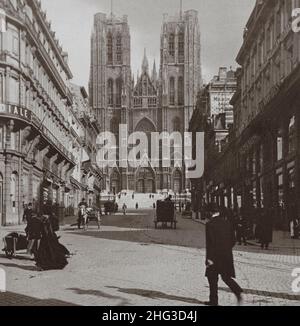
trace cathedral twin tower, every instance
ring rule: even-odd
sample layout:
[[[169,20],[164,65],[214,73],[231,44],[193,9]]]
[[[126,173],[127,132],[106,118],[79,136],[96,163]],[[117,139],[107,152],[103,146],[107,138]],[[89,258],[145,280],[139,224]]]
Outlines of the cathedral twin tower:
[[[142,71],[135,84],[131,69],[131,45],[130,32],[127,17],[118,18],[113,15],[108,16],[102,13],[95,14],[94,25],[91,40],[91,64],[89,90],[90,94],[90,103],[95,113],[103,131],[109,131],[118,136],[119,124],[127,124],[129,134],[139,130],[149,135],[153,132],[178,132],[182,134],[188,130],[190,118],[196,105],[197,94],[202,85],[201,63],[200,56],[200,33],[197,10],[190,10],[175,17],[169,17],[165,14],[161,33],[159,74],[157,74],[155,64],[150,75],[148,61],[145,53],[142,66]],[[190,185],[185,177],[185,170],[174,166],[169,168],[152,168],[150,161],[148,167],[134,169],[130,168],[126,169],[117,166],[103,171],[106,190],[116,193],[122,190],[130,190],[142,193],[153,193],[163,190],[172,190],[176,193],[180,193]]]

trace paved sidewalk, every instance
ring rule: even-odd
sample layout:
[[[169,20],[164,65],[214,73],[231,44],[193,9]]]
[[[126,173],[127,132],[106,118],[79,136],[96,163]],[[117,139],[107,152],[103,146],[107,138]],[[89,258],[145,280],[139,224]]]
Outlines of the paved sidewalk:
[[[291,239],[289,232],[279,231],[273,231],[273,241],[271,245],[272,249],[281,249],[279,248],[286,249],[295,249],[300,250],[300,238],[299,240]],[[197,219],[193,216],[193,221],[204,225],[209,221],[205,219],[206,220]],[[261,245],[254,240],[248,240],[248,244],[255,246],[259,246]]]

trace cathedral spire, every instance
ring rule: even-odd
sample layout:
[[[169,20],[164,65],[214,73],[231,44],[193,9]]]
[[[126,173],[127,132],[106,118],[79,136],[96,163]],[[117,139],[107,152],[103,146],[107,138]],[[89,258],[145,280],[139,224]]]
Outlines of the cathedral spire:
[[[111,18],[113,18],[113,0],[111,0]]]
[[[144,55],[142,67],[142,71],[143,73],[145,72],[149,73],[149,65],[146,52],[146,47],[144,50]]]
[[[153,68],[152,73],[152,77],[151,75],[152,79],[152,82],[155,83],[157,82],[157,74],[156,65],[156,61],[154,60]]]

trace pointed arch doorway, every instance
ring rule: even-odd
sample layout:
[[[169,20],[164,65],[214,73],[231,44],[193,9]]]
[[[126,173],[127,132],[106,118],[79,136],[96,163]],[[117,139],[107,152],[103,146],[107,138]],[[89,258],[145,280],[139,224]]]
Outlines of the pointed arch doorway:
[[[143,194],[150,193],[154,193],[156,192],[155,181],[155,177],[154,173],[151,168],[141,168],[137,171],[136,178],[136,192],[139,193],[145,193]]]

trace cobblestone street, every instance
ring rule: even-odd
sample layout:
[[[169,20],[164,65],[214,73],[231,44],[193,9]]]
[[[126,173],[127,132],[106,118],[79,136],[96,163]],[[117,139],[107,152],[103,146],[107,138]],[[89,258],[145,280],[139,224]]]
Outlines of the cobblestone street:
[[[143,212],[130,212],[126,217],[119,215],[104,217],[100,232],[94,224],[85,232],[66,225],[60,232],[61,241],[73,254],[69,261],[69,265],[62,271],[38,272],[34,263],[25,254],[8,261],[1,253],[0,266],[7,272],[7,293],[0,295],[0,305],[148,305],[155,306],[168,305],[203,305],[208,299],[208,284],[205,276],[205,238],[204,225],[193,221],[179,218],[178,230],[155,230],[153,223],[153,211]],[[269,251],[261,251],[258,246],[236,247],[235,252],[237,279],[245,291],[245,305],[300,305],[300,296],[293,294],[291,287],[293,279],[291,275],[293,270],[300,267],[300,246],[288,247],[277,247],[275,243]],[[220,281],[220,305],[236,305],[235,298]],[[0,229],[1,237],[13,230],[21,231],[21,227]]]

